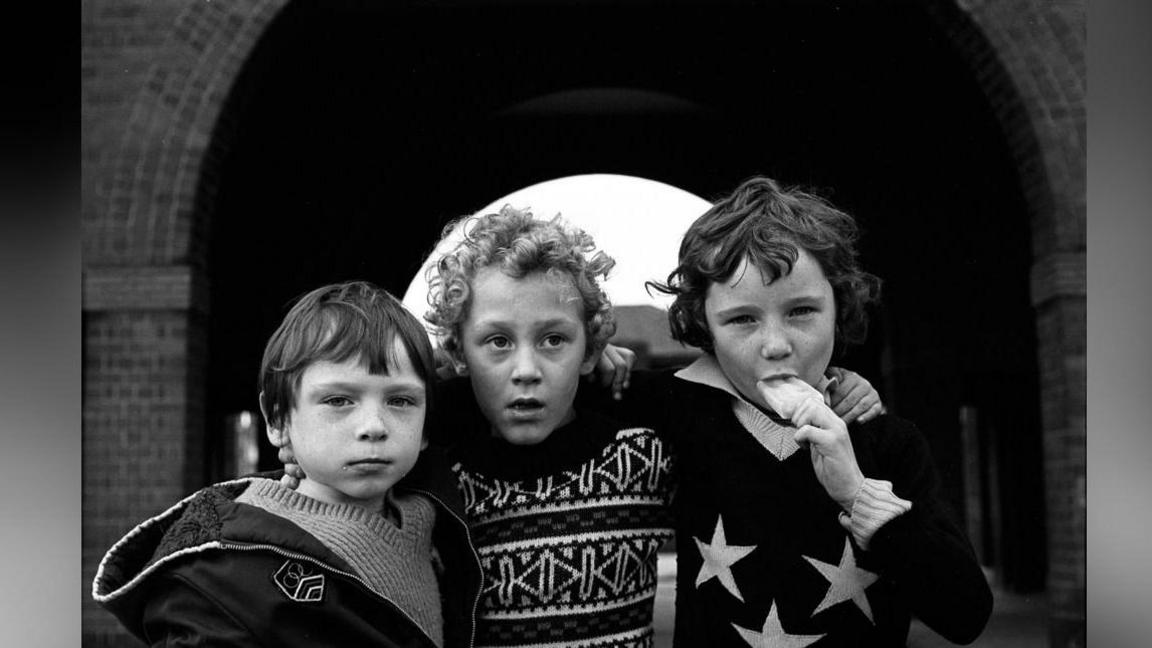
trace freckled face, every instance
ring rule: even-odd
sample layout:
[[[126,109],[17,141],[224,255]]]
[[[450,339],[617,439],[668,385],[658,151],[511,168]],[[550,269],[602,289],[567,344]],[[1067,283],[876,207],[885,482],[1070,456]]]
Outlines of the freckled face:
[[[304,371],[296,401],[284,430],[291,441],[295,458],[307,476],[299,485],[298,492],[326,503],[359,505],[378,512],[388,490],[413,468],[423,444],[423,428],[426,406],[426,386],[414,368],[403,345],[397,340],[394,347],[395,359],[389,375],[372,375],[357,357],[341,363],[323,361],[313,363]]]
[[[765,286],[762,271],[745,259],[729,279],[710,285],[705,301],[705,311],[708,327],[714,342],[717,361],[730,381],[746,399],[762,407],[768,407],[756,386],[757,382],[770,378],[796,376],[813,386],[818,386],[831,358],[834,341],[836,312],[832,288],[818,262],[802,247],[791,272]]]
[[[557,279],[538,272],[517,279],[506,275],[495,266],[480,269],[471,283],[471,301],[468,315],[461,325],[460,332],[463,353],[476,399],[494,432],[510,443],[526,445],[542,442],[558,427],[575,417],[572,405],[581,375],[591,371],[596,358],[585,358],[586,340],[582,303],[570,279]]]

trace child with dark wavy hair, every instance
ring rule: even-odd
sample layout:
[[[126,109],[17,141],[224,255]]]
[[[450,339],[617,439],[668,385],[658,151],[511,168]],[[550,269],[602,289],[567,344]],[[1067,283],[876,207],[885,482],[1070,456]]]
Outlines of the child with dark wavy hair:
[[[687,368],[629,391],[633,417],[659,429],[674,429],[680,470],[677,498],[677,602],[675,638],[676,646],[732,645],[904,646],[912,614],[952,642],[970,643],[982,632],[991,610],[991,593],[965,534],[939,495],[937,475],[924,438],[911,423],[880,412],[876,401],[862,417],[831,406],[829,363],[836,348],[865,339],[867,304],[878,296],[879,279],[859,269],[855,244],[859,233],[853,218],[818,197],[757,176],[746,181],[695,221],[683,237],[678,265],[665,283],[648,284],[676,298],[668,313],[673,337],[706,352]]]

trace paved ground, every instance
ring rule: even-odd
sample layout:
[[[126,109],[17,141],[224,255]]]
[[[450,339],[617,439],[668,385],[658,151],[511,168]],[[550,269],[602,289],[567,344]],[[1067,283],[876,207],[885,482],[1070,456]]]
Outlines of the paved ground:
[[[994,603],[993,614],[985,631],[977,641],[969,645],[981,648],[1047,648],[1046,612],[1047,601],[1044,594],[1034,595],[1022,595],[1003,592],[993,587]],[[674,600],[675,560],[670,554],[661,554],[659,565],[660,577],[657,591],[654,615],[655,637],[655,648],[669,648],[672,644],[672,631],[674,616]],[[945,640],[914,619],[906,645],[910,648],[949,648],[957,645]]]

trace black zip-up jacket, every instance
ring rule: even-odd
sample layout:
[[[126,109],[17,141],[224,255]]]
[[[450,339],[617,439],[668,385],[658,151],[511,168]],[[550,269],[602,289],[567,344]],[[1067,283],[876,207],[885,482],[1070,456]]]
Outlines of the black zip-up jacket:
[[[116,616],[125,627],[150,646],[362,646],[430,648],[434,644],[409,615],[391,601],[371,590],[349,564],[296,524],[256,507],[233,501],[250,484],[249,477],[204,488],[163,513],[140,524],[112,547],[101,563],[93,584],[93,597]],[[445,646],[472,646],[477,601],[482,583],[479,560],[472,546],[454,478],[439,448],[428,447],[413,470],[394,488],[424,495],[434,503],[437,513],[432,540],[443,565],[441,580]]]

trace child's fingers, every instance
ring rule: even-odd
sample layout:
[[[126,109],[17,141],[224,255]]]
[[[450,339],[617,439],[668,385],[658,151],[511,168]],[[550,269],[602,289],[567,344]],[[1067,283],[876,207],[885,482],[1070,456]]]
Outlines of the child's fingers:
[[[798,404],[792,414],[791,419],[798,428],[807,425],[813,425],[823,428],[828,428],[833,426],[840,420],[832,410],[818,397],[814,396],[803,400]]]
[[[280,446],[278,450],[278,460],[284,464],[290,464],[294,463],[294,454],[290,445]]]
[[[871,391],[870,386],[860,382],[853,382],[855,383],[845,384],[831,393],[831,405],[834,412],[843,419],[855,408],[858,407],[863,400],[865,400]]]
[[[795,441],[799,444],[808,444],[821,450],[821,454],[827,454],[826,449],[832,446],[834,442],[834,437],[831,431],[817,426],[808,424],[799,427],[794,435]]]
[[[599,375],[599,382],[603,387],[610,388],[613,396],[617,400],[621,400],[623,390],[629,385],[631,368],[635,361],[635,353],[629,349],[608,345],[602,352],[597,364],[597,369],[595,373]]]
[[[837,413],[843,419],[845,423],[850,423],[859,418],[864,414],[879,405],[879,400],[874,396],[874,392],[870,392],[858,400],[848,411],[843,414]]]
[[[614,397],[619,401],[622,397],[623,390],[629,386],[631,368],[635,361],[635,353],[629,349],[620,348],[620,361],[617,365],[613,383],[613,389]]]
[[[597,364],[595,373],[597,374],[599,383],[602,387],[607,388],[613,387],[615,376],[618,371],[619,357],[614,347],[609,344],[601,353]]]
[[[832,413],[830,409],[821,402],[819,409],[805,402],[802,406],[803,410],[800,415],[794,418],[798,427],[794,437],[797,443],[808,443],[823,456],[838,456],[845,452],[851,453],[851,441],[844,423]]]
[[[860,415],[858,419],[860,423],[865,423],[884,413],[885,410],[881,402],[877,401],[865,412]]]

